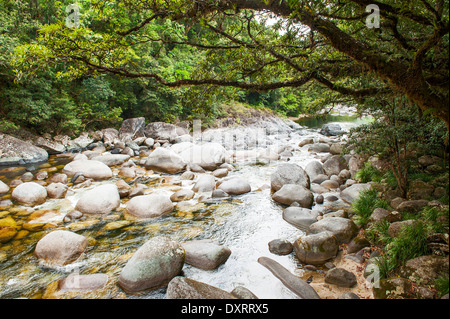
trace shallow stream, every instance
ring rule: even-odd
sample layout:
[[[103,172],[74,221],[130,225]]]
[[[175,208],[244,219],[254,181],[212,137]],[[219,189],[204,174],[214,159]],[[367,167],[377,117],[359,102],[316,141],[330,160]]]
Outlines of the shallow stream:
[[[294,254],[280,257],[269,252],[268,243],[274,239],[286,239],[292,242],[304,233],[282,219],[283,207],[271,199],[270,189],[261,186],[270,184],[270,175],[282,161],[272,161],[267,163],[242,162],[235,164],[235,170],[228,175],[237,175],[247,180],[253,189],[250,193],[224,200],[198,202],[199,193],[192,200],[193,206],[175,209],[170,215],[144,222],[128,220],[124,213],[126,200],[122,199],[121,207],[115,212],[103,217],[91,217],[75,222],[65,222],[64,217],[75,205],[79,197],[85,192],[100,184],[118,181],[118,168],[113,168],[114,176],[112,180],[92,183],[89,187],[69,191],[65,199],[52,199],[39,206],[31,208],[15,205],[0,209],[0,219],[10,215],[21,229],[20,236],[0,245],[0,298],[41,298],[49,284],[74,272],[82,274],[107,273],[115,282],[128,258],[152,236],[166,235],[180,242],[196,239],[211,239],[230,248],[232,252],[226,263],[211,271],[202,270],[185,264],[183,270],[185,276],[220,288],[230,292],[237,286],[244,286],[260,298],[283,299],[298,298],[265,268],[256,261],[259,257],[266,256],[275,260],[295,274],[302,275],[303,269]],[[36,244],[45,234],[56,229],[68,229],[89,238],[89,246],[82,261],[55,270],[39,265],[33,253]],[[292,146],[294,150],[289,162],[305,167],[310,161],[320,159],[321,154],[309,153],[306,146],[299,149],[298,144],[303,138],[312,137],[317,140],[325,137],[318,133],[319,129],[315,127],[300,129],[280,139],[281,143]],[[183,187],[191,187],[193,181],[182,181],[181,186],[171,183],[174,177],[155,174],[133,181],[145,184],[154,192],[171,193]],[[60,171],[68,158],[51,156],[49,162],[27,168],[34,173],[40,170],[50,171],[49,176]],[[13,168],[0,167],[0,178],[7,184],[25,172],[26,168]],[[149,291],[139,295],[127,295],[116,286],[118,297],[137,298],[165,298],[164,289]],[[30,225],[30,216],[34,211],[50,211],[45,223]],[[345,130],[362,122],[351,117],[348,122],[338,122]],[[104,291],[94,298],[105,298]],[[8,200],[10,195],[5,195],[0,200]]]

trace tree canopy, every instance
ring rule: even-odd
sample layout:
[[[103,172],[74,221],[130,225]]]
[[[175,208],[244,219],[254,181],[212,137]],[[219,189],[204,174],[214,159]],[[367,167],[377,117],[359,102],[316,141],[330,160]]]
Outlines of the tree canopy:
[[[112,74],[131,79],[150,79],[153,83],[175,88],[200,85],[236,88],[257,92],[264,92],[281,88],[323,87],[329,89],[329,95],[339,99],[363,100],[367,97],[397,95],[406,97],[424,112],[432,114],[445,122],[448,128],[449,119],[448,106],[448,2],[441,0],[410,0],[406,1],[386,0],[329,0],[321,1],[283,0],[279,1],[263,0],[122,0],[116,1],[96,0],[75,2],[79,5],[79,27],[68,26],[67,20],[73,12],[65,12],[66,7],[73,1],[63,1],[53,6],[46,23],[41,26],[36,42],[16,47],[12,61],[18,79],[26,78],[51,66],[56,68],[55,77],[79,78],[90,74]],[[373,12],[366,10],[368,5],[377,5],[380,13],[380,28],[369,28],[366,22]],[[164,54],[178,63],[166,63],[161,59]],[[188,52],[193,53],[190,59],[179,59]],[[29,1],[39,7],[40,1]]]

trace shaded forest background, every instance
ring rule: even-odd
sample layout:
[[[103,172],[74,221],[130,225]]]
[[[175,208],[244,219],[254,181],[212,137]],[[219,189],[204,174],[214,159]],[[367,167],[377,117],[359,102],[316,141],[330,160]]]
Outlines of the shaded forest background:
[[[61,21],[66,14],[64,10],[70,1],[55,1],[1,0],[0,6],[0,123],[2,132],[19,128],[25,128],[39,134],[45,133],[56,134],[76,134],[84,130],[92,130],[119,125],[123,119],[143,116],[149,121],[162,121],[171,122],[196,119],[202,119],[206,124],[211,123],[218,117],[226,115],[230,102],[235,101],[257,108],[269,108],[282,115],[297,116],[301,113],[311,112],[324,98],[314,85],[300,88],[284,88],[268,92],[245,91],[233,88],[223,88],[210,86],[194,87],[168,88],[151,79],[132,79],[111,75],[99,74],[85,75],[69,78],[60,76],[61,71],[71,67],[63,62],[52,66],[41,67],[30,77],[21,77],[16,68],[17,60],[25,50],[30,55],[33,47],[29,45],[39,43],[40,30],[43,26]],[[171,78],[181,75],[191,76],[196,70],[197,59],[205,57],[200,49],[186,45],[176,46],[168,42],[145,42],[133,48],[133,54],[140,57],[139,62],[141,68],[157,66],[161,73]],[[164,39],[169,39],[180,32],[181,26],[177,23],[166,20],[153,22],[150,32]],[[210,36],[210,41],[215,42],[214,36],[202,30],[200,25],[193,25],[186,37]]]

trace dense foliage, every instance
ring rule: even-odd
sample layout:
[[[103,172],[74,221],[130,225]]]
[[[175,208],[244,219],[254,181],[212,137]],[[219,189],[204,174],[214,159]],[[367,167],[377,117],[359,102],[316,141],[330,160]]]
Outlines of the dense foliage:
[[[65,26],[66,13],[65,8],[74,1],[10,0],[1,0],[0,5],[0,110],[1,115],[0,123],[2,131],[20,127],[27,128],[38,133],[77,133],[83,130],[117,125],[124,118],[143,116],[149,121],[161,120],[169,122],[197,118],[211,120],[222,114],[221,105],[228,100],[235,100],[256,107],[268,107],[288,116],[295,116],[306,110],[307,103],[310,99],[305,92],[290,88],[265,93],[207,86],[184,88],[169,88],[152,79],[119,77],[112,74],[105,74],[74,64],[68,56],[55,56],[59,52],[51,52],[55,45],[47,36],[63,31],[77,42],[81,36],[85,42],[77,45],[90,45],[89,49],[98,44],[95,52],[110,63],[126,62],[134,68],[156,70],[169,79],[187,78],[199,71],[198,61],[209,61],[220,64],[203,50],[187,45],[176,45],[171,41],[185,35],[186,28],[181,24],[167,19],[155,21],[147,27],[146,36],[161,40],[137,39],[134,45],[126,47],[123,52],[100,52],[101,48],[108,50],[109,41],[116,41],[111,34],[113,25],[129,24],[138,21],[139,15],[117,16],[113,5],[107,10],[96,11],[95,1],[77,1],[82,8],[80,20],[84,28],[70,29]],[[199,24],[193,24],[186,35],[190,39],[205,37],[212,43],[220,43]],[[63,44],[68,44],[69,40],[65,39]]]

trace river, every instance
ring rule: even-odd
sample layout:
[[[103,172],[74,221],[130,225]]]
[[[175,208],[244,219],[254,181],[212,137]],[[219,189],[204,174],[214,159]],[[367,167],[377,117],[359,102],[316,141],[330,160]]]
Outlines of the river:
[[[203,270],[184,264],[183,271],[184,276],[230,291],[239,286],[244,286],[260,298],[281,299],[299,298],[288,289],[264,267],[257,262],[258,257],[266,256],[275,260],[295,274],[301,276],[304,270],[294,254],[280,256],[269,253],[268,244],[272,239],[286,239],[292,242],[304,233],[281,219],[284,207],[271,200],[270,189],[261,186],[270,184],[270,176],[281,161],[257,162],[236,162],[235,169],[229,175],[237,175],[248,181],[252,188],[252,192],[225,200],[198,202],[199,193],[191,200],[194,205],[183,209],[175,209],[171,215],[145,222],[133,221],[124,222],[121,228],[108,227],[112,222],[127,221],[123,213],[127,200],[122,200],[121,208],[104,218],[95,219],[89,218],[74,225],[64,221],[65,214],[70,211],[84,192],[100,184],[118,181],[117,168],[112,171],[116,174],[112,180],[94,183],[89,187],[69,191],[65,199],[52,199],[32,209],[20,206],[12,206],[0,211],[0,219],[10,216],[20,225],[28,222],[31,212],[44,210],[52,212],[52,217],[44,227],[22,232],[22,238],[0,244],[0,298],[42,298],[44,292],[49,284],[74,272],[82,274],[105,273],[116,281],[129,256],[154,235],[167,235],[180,242],[196,239],[211,239],[229,248],[232,252],[228,260],[216,270]],[[38,264],[33,252],[37,241],[48,232],[60,228],[69,229],[88,238],[90,245],[83,258],[80,262],[56,269],[49,269]],[[325,137],[318,133],[320,124],[300,123],[311,126],[295,130],[288,135],[284,134],[276,138],[283,146],[291,146],[292,154],[289,158],[289,163],[295,163],[304,168],[310,161],[320,159],[321,153],[315,154],[308,152],[307,147],[298,148],[298,143],[305,138],[311,137],[317,140]],[[158,174],[139,181],[145,183],[158,192],[170,194],[181,186],[172,184]],[[54,173],[60,171],[68,158],[51,156],[48,162],[27,169],[34,171],[49,169]],[[150,291],[137,295],[127,295],[117,287],[119,297],[134,298],[165,298],[164,289]],[[0,171],[0,178],[6,183],[25,172],[26,168],[18,168],[13,171],[3,167]],[[345,130],[362,123],[359,119],[352,117],[345,120],[335,118]],[[190,187],[192,181],[183,181],[182,187]],[[93,298],[105,298],[105,292],[101,292]],[[0,199],[7,200],[9,194]]]

